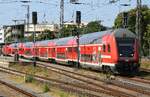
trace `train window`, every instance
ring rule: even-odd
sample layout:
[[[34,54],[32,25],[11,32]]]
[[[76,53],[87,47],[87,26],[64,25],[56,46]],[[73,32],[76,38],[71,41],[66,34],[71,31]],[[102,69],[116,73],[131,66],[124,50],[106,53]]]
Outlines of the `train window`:
[[[111,52],[110,44],[106,45],[108,46],[108,52]]]
[[[122,38],[117,38],[117,42],[118,52],[120,57],[133,57],[134,51],[134,44],[135,40],[131,38],[126,38],[120,39]]]
[[[66,59],[66,57],[64,53],[57,53],[57,58],[64,59]]]
[[[78,50],[78,48],[76,47],[74,47],[72,48],[73,52],[77,52]]]
[[[92,61],[92,55],[88,54],[82,54],[81,56],[81,60],[84,61]]]
[[[47,50],[48,49],[44,48],[40,50],[40,56],[43,57],[47,57]],[[38,50],[37,48],[36,54],[38,54]]]
[[[24,48],[19,48],[20,51],[24,50],[22,49]]]
[[[68,47],[68,52],[77,52],[77,47]]]
[[[39,49],[37,48],[35,48],[35,54],[38,55]]]
[[[103,44],[103,52],[105,52],[106,48],[105,44],[104,46]]]
[[[52,52],[55,52],[55,48],[54,49],[53,47]]]
[[[68,47],[68,52],[72,52],[72,47]]]
[[[94,54],[92,56],[92,61],[95,62],[97,61],[97,56],[98,55]]]
[[[27,55],[31,55],[31,54],[30,50],[26,50],[25,53]]]

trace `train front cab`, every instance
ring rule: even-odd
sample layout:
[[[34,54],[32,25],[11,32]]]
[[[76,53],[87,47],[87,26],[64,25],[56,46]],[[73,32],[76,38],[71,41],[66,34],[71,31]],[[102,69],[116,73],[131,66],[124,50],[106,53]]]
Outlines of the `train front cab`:
[[[113,47],[114,53],[113,51],[112,57],[114,61],[115,65],[113,68],[113,69],[115,72],[116,73],[123,74],[127,75],[125,74],[130,74],[137,73],[139,69],[139,60],[138,45],[138,41],[135,34],[129,31],[129,30],[124,29],[121,29],[114,31],[113,36],[114,40],[113,43]]]
[[[112,32],[113,33],[109,36],[104,36],[103,39],[103,45],[101,54],[102,66],[102,70],[108,72],[110,69],[112,73],[118,74],[130,74],[137,73],[139,69],[139,63],[138,46],[138,42],[135,35],[131,32],[127,30],[123,29],[119,29]],[[110,52],[107,52],[108,46],[107,48],[107,44],[110,44]],[[108,56],[109,54],[110,58],[106,58],[106,54]],[[105,47],[106,51],[103,51]],[[110,64],[105,64],[108,63]]]
[[[120,73],[121,74],[128,74],[137,73],[139,69],[139,62],[138,57],[139,59],[138,51],[138,47],[137,40],[134,38],[120,38],[116,39],[117,44],[118,56],[118,60],[116,65],[115,66],[116,71]]]

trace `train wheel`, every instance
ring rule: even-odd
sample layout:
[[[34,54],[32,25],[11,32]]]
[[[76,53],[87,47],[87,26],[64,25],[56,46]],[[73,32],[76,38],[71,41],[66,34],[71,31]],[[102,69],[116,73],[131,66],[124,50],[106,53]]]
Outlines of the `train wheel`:
[[[109,74],[113,74],[113,72],[110,67],[111,66],[104,66],[103,64],[102,69],[102,71],[105,73]]]
[[[80,62],[78,65],[78,62],[73,62],[74,67],[79,68],[80,68]]]

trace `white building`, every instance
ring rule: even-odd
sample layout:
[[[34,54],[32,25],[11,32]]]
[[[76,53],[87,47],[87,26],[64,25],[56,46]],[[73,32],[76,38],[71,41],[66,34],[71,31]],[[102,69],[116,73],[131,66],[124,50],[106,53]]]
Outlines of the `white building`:
[[[78,25],[73,21],[71,22],[66,22],[64,23],[64,27],[68,27],[70,25]],[[87,26],[88,22],[81,22],[80,27],[85,26]]]
[[[36,24],[35,26],[35,30],[34,27],[34,25],[33,24],[29,24],[28,28],[27,30],[27,25],[23,24],[19,24],[15,25],[4,25],[3,27],[5,35],[5,37],[4,35],[6,41],[13,42],[17,41],[16,39],[17,37],[18,41],[21,41],[21,37],[26,38],[24,37],[28,37],[32,35],[33,35],[34,30],[37,36],[41,34],[39,33],[45,33],[45,30],[49,30],[53,32],[57,32],[59,30],[59,26],[56,24]]]
[[[4,28],[0,29],[0,44],[4,43],[4,29],[2,29]]]
[[[34,29],[37,35],[39,31],[40,34],[41,33],[45,31],[45,30],[49,30],[52,31],[57,32],[59,28],[57,24],[39,24],[35,25],[35,30],[34,28],[34,25],[33,24],[29,24],[29,26],[27,29],[27,25],[25,25],[24,30],[25,33],[24,34],[25,37],[28,36],[32,35],[34,31]]]

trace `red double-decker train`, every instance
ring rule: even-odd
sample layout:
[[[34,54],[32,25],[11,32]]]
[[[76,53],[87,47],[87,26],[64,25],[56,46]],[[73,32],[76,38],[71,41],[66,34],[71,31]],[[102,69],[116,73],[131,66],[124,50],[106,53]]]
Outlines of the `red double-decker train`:
[[[79,62],[81,67],[90,68],[100,70],[107,72],[122,73],[128,73],[137,72],[139,69],[139,60],[138,45],[138,41],[135,34],[130,31],[126,29],[117,29],[113,30],[110,30],[98,32],[95,32],[88,34],[81,35],[79,41],[79,55],[80,57]],[[65,37],[67,38],[62,38],[51,40],[38,41],[35,43],[31,42],[19,43],[15,44],[5,45],[2,50],[4,55],[9,55],[13,56],[15,53],[16,48],[18,50],[16,51],[20,54],[19,55],[27,58],[31,58],[36,57],[41,60],[48,60],[52,62],[56,62],[58,63],[71,65],[75,65],[77,64],[78,54],[77,42],[76,41],[77,37]]]

